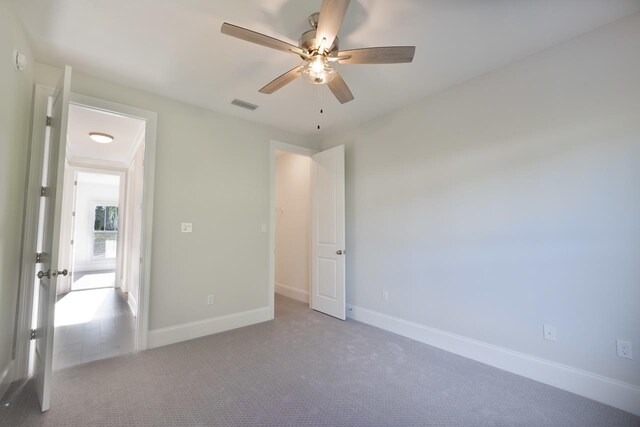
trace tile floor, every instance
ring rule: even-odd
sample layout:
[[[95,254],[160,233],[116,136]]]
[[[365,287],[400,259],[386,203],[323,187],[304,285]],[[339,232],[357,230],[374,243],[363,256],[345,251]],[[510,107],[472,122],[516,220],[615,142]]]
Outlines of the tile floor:
[[[113,288],[76,291],[71,292],[61,297],[56,304],[54,346],[53,369],[57,370],[79,364],[133,352],[134,348],[134,318],[125,300],[124,295],[119,289]]]

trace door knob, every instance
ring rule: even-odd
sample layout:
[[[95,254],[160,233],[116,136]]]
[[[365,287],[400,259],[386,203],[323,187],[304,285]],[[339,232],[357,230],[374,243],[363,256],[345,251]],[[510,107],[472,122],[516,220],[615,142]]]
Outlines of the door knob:
[[[339,255],[346,254],[346,251],[340,250],[339,250],[335,252],[337,253],[335,254]]]
[[[61,271],[57,270],[53,270],[51,273],[51,276],[54,277],[54,278],[59,276],[59,275],[63,276],[67,276],[69,270],[65,269]]]
[[[51,271],[49,270],[47,270],[47,272],[40,271],[37,273],[37,277],[40,279],[43,279],[45,277],[50,278],[51,276]]]

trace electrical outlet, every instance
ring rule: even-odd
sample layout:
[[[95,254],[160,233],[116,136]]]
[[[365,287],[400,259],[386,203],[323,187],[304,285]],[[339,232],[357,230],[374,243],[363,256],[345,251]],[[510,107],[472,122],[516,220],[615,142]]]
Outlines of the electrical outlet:
[[[545,340],[555,341],[557,340],[557,336],[556,329],[553,325],[544,324],[543,327],[543,335]]]
[[[207,300],[207,304],[209,305],[213,305],[214,303],[214,295],[208,295]]]
[[[618,338],[616,342],[617,346],[617,354],[618,356],[623,358],[632,359],[632,343],[629,341],[619,339]]]
[[[382,293],[382,297],[383,301],[387,302],[389,299],[389,295],[388,290],[383,290]]]
[[[191,233],[192,231],[192,223],[181,223],[181,232],[184,233]]]

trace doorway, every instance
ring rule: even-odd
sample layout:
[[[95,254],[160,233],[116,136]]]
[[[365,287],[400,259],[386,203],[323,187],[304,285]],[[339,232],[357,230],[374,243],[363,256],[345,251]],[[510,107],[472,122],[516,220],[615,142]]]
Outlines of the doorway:
[[[312,160],[310,156],[286,150],[278,149],[276,153],[275,166],[275,293],[308,304],[309,300],[310,281],[311,219],[311,172]]]
[[[269,253],[269,301],[271,316],[275,317],[276,294],[306,303],[311,308],[342,320],[346,319],[345,262],[345,181],[344,146],[340,145],[320,152],[271,140],[270,155],[271,187]]]
[[[53,371],[74,365],[133,352],[135,348],[135,324],[138,276],[127,274],[127,267],[132,265],[131,257],[139,258],[139,251],[131,250],[140,247],[141,230],[133,225],[141,223],[141,211],[135,207],[141,205],[141,194],[134,185],[126,184],[142,180],[144,165],[135,166],[136,160],[144,155],[145,121],[112,112],[107,113],[92,107],[71,103],[69,107],[60,228],[59,254],[60,264],[68,267],[68,274],[57,280],[54,323],[55,327],[53,350]]]
[[[72,167],[70,177],[74,182],[65,182],[65,191],[69,190],[73,203],[71,214],[71,235],[69,248],[71,263],[70,291],[74,291],[116,287],[116,270],[118,258],[118,247],[122,245],[120,229],[120,211],[124,212],[120,199],[121,187],[124,188],[124,184],[121,180],[120,172],[115,171],[93,172],[76,171]],[[62,293],[61,284],[58,283],[58,295]],[[64,235],[61,245],[67,242]]]
[[[151,112],[71,92],[71,68],[66,66],[60,81],[55,89],[37,85],[35,91],[23,241],[16,350],[17,380],[33,377],[43,412],[50,408],[53,376],[54,340],[57,334],[60,343],[77,345],[72,351],[82,353],[85,335],[93,335],[90,340],[101,348],[114,345],[114,322],[115,302],[131,318],[131,352],[147,349],[150,264],[157,113]],[[117,231],[115,239],[105,237],[95,244],[97,258],[115,255],[115,281],[112,287],[92,289],[72,289],[72,276],[76,276],[72,266],[75,221],[73,217],[76,193],[72,188],[80,171],[100,175],[118,175],[120,192],[117,205],[110,203],[99,190],[92,192],[96,204],[92,207],[93,232]],[[111,119],[129,120],[138,130],[135,144],[115,143],[127,140],[116,127],[112,132],[102,129],[96,133],[109,134],[109,138],[86,138],[90,132],[80,126],[74,126],[74,110],[81,119],[75,122],[95,130]],[[64,310],[60,302],[73,295],[87,297],[73,310]],[[74,330],[64,339],[59,327],[70,327]],[[85,137],[83,141],[74,143],[74,129]],[[101,352],[98,358],[107,357],[123,352]],[[92,122],[91,117],[101,116],[101,122]],[[105,211],[104,217],[96,214]]]

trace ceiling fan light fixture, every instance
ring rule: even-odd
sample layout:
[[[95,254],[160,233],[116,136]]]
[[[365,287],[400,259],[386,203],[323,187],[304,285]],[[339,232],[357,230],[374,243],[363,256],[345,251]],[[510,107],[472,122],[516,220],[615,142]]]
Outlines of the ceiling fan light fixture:
[[[300,77],[309,83],[317,85],[326,84],[337,100],[342,104],[352,101],[354,97],[346,83],[337,71],[329,65],[334,62],[345,64],[395,64],[412,62],[415,54],[415,46],[394,46],[372,47],[344,50],[339,49],[338,35],[351,0],[322,0],[320,11],[312,14],[309,18],[311,29],[306,31],[300,36],[297,46],[270,36],[225,22],[221,26],[221,33],[252,43],[298,56],[303,59],[303,63],[277,77],[258,91],[264,94],[271,94]]]
[[[336,73],[335,69],[330,66],[326,57],[322,55],[316,55],[307,62],[303,67],[301,71],[302,77],[307,81],[313,84],[326,84],[334,77]]]
[[[107,144],[113,142],[115,138],[111,135],[105,133],[97,132],[89,132],[89,137],[95,142],[103,144]]]

